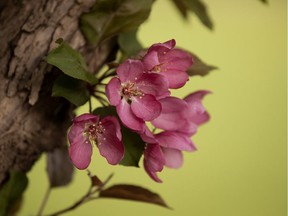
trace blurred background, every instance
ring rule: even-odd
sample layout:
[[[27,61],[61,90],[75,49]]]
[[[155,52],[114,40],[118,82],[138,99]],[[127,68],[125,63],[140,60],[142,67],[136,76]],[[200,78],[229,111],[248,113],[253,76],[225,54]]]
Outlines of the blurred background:
[[[66,214],[70,216],[115,215],[133,215],[182,216],[186,215],[209,216],[285,216],[287,200],[286,195],[286,180],[287,176],[286,157],[287,153],[286,142],[287,127],[286,123],[287,39],[287,4],[285,0],[269,1],[268,5],[264,5],[258,0],[205,0],[215,25],[214,31],[210,31],[201,24],[197,17],[189,15],[189,22],[185,21],[168,0],[157,0],[149,19],[140,29],[139,38],[145,47],[157,42],[163,42],[173,38],[177,40],[177,45],[195,53],[205,62],[220,67],[205,77],[192,77],[185,87],[172,93],[182,98],[192,91],[203,89],[211,90],[213,94],[207,96],[203,102],[212,117],[211,121],[201,127],[193,139],[199,151],[192,153],[184,153],[184,165],[180,170],[165,169],[159,176],[163,180],[162,184],[155,183],[146,174],[143,168],[138,169],[120,166],[112,167],[95,151],[90,170],[104,180],[111,173],[115,174],[110,183],[127,183],[139,185],[150,189],[159,194],[173,210],[143,203],[109,199],[98,200],[86,204],[73,211]],[[36,215],[48,185],[45,169],[46,156],[42,157],[29,174],[30,184],[24,198],[24,204],[19,216]],[[52,191],[44,213],[51,213],[70,205],[86,192],[90,183],[85,171],[77,171],[72,184]],[[87,112],[86,107],[78,112]]]

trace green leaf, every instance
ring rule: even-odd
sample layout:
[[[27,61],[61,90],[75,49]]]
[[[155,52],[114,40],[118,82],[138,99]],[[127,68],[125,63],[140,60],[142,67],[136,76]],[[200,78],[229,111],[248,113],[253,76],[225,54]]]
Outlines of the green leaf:
[[[93,114],[98,115],[100,115],[102,118],[108,115],[114,116],[118,117],[116,110],[117,109],[113,106],[107,106],[103,107],[100,107],[96,108],[93,112]]]
[[[133,30],[128,32],[122,33],[118,36],[118,43],[120,47],[121,52],[123,53],[124,57],[130,57],[135,55],[139,53],[143,48],[140,42],[138,41],[137,36],[137,30]]]
[[[120,163],[121,165],[128,166],[132,166],[139,167],[139,162],[144,150],[145,144],[139,135],[121,124],[122,139],[123,145],[124,143],[125,152],[124,157]],[[102,117],[109,115],[112,115],[118,117],[115,107],[111,106],[107,106],[109,107],[100,107],[93,111],[93,114],[99,115]]]
[[[58,39],[59,45],[56,49],[55,49],[49,52],[47,58],[46,56],[46,61],[50,64],[60,69],[62,72],[71,77],[85,81],[92,84],[96,84],[98,81],[96,77],[87,70],[87,67],[81,54],[72,48],[66,43],[63,41],[59,41]]]
[[[104,40],[112,37],[124,32],[133,30],[139,27],[148,17],[150,13],[151,7],[154,0],[97,0],[96,3],[90,12],[82,15],[80,19],[80,25],[82,30],[88,41],[92,44],[97,45]]]
[[[177,1],[182,1],[187,7],[190,10],[197,15],[200,20],[204,25],[210,29],[213,29],[213,23],[208,13],[206,5],[200,0],[179,0]]]
[[[121,165],[128,166],[132,166],[139,167],[139,162],[142,155],[143,155],[145,144],[141,138],[138,134],[123,126],[122,127],[122,140],[124,144],[125,149],[125,153],[124,157],[120,163]]]
[[[159,205],[163,207],[169,208],[163,199],[157,194],[149,190],[139,186],[122,184],[118,184],[101,191],[99,195],[100,198],[113,198],[130,200],[135,201],[145,202],[147,203]]]
[[[90,97],[89,92],[83,81],[76,79],[75,79],[64,74],[63,74],[58,77],[53,86],[52,92],[52,96],[57,96],[66,98],[66,99],[72,103],[77,106],[80,106],[84,104],[88,101]]]
[[[18,201],[19,201],[28,184],[28,179],[25,174],[21,172],[11,171],[10,174],[8,181],[4,184],[0,191],[0,216],[5,216],[11,211],[15,204],[18,205]]]
[[[188,70],[187,72],[189,76],[194,76],[196,75],[205,76],[210,73],[210,71],[217,69],[219,69],[218,68],[214,66],[208,65],[201,60],[198,56],[192,53],[189,53],[192,55],[194,63],[192,65]]]
[[[70,183],[72,179],[73,175],[74,168],[71,162],[70,158],[68,154],[68,149],[66,148],[58,148],[60,149],[56,149],[52,152],[48,152],[47,155],[47,171],[51,188],[57,187],[64,186]]]

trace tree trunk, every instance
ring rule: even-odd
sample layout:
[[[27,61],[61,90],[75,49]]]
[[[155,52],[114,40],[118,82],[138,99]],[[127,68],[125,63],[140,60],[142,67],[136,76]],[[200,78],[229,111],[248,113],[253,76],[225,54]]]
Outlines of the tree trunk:
[[[42,152],[49,151],[62,146],[66,145],[66,133],[72,118],[73,108],[71,104],[61,98],[55,98],[51,97],[51,88],[55,79],[60,72],[53,68],[46,63],[43,58],[50,50],[56,46],[55,42],[58,38],[62,38],[66,41],[74,48],[81,51],[87,61],[89,61],[89,68],[93,71],[101,65],[112,49],[113,43],[109,43],[97,49],[92,49],[88,47],[82,34],[79,29],[78,21],[81,14],[89,10],[96,0],[9,0],[0,2],[0,115],[0,186],[10,170],[18,170],[26,172],[31,168],[33,164],[39,157]]]

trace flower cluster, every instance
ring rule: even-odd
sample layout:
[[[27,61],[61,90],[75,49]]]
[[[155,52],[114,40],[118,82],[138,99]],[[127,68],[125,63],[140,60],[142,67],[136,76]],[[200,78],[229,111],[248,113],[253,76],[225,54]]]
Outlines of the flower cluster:
[[[158,43],[151,46],[140,60],[129,59],[119,65],[116,71],[117,76],[111,79],[106,87],[106,95],[111,105],[116,107],[117,114],[123,125],[135,132],[137,132],[142,139],[146,144],[144,152],[144,167],[149,176],[157,182],[161,182],[157,175],[164,167],[179,168],[182,164],[183,158],[182,151],[193,151],[196,149],[190,137],[196,133],[198,126],[209,120],[209,116],[201,102],[204,96],[210,92],[206,91],[198,91],[189,95],[183,99],[171,96],[169,89],[177,89],[183,87],[188,80],[188,75],[186,71],[190,68],[193,62],[191,55],[180,49],[175,48],[175,40],[170,40],[164,43]],[[124,153],[124,148],[121,137],[120,125],[116,117],[107,116],[102,119],[98,116],[90,114],[85,114],[75,118],[68,136],[70,143],[69,153],[73,163],[78,169],[86,169],[91,161],[92,147],[93,142],[98,148],[101,155],[105,157],[110,164],[117,164],[122,160]],[[145,124],[150,121],[153,126],[153,133]]]

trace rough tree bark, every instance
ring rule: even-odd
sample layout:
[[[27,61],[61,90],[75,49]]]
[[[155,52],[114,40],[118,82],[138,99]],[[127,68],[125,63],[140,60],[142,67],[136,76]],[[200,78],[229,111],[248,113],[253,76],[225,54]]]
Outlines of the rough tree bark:
[[[89,63],[89,67],[92,71],[99,66],[108,55],[114,44],[109,42],[96,49],[92,49],[87,45],[79,27],[78,21],[81,14],[89,10],[96,0],[17,0],[0,1],[0,116],[0,186],[10,170],[19,170],[27,172],[42,153],[66,145],[66,132],[72,117],[72,106],[62,98],[51,98],[51,86],[59,71],[53,69],[43,61],[43,57],[53,48],[56,46],[54,42],[59,38],[63,38],[66,41],[74,48],[79,49]]]

